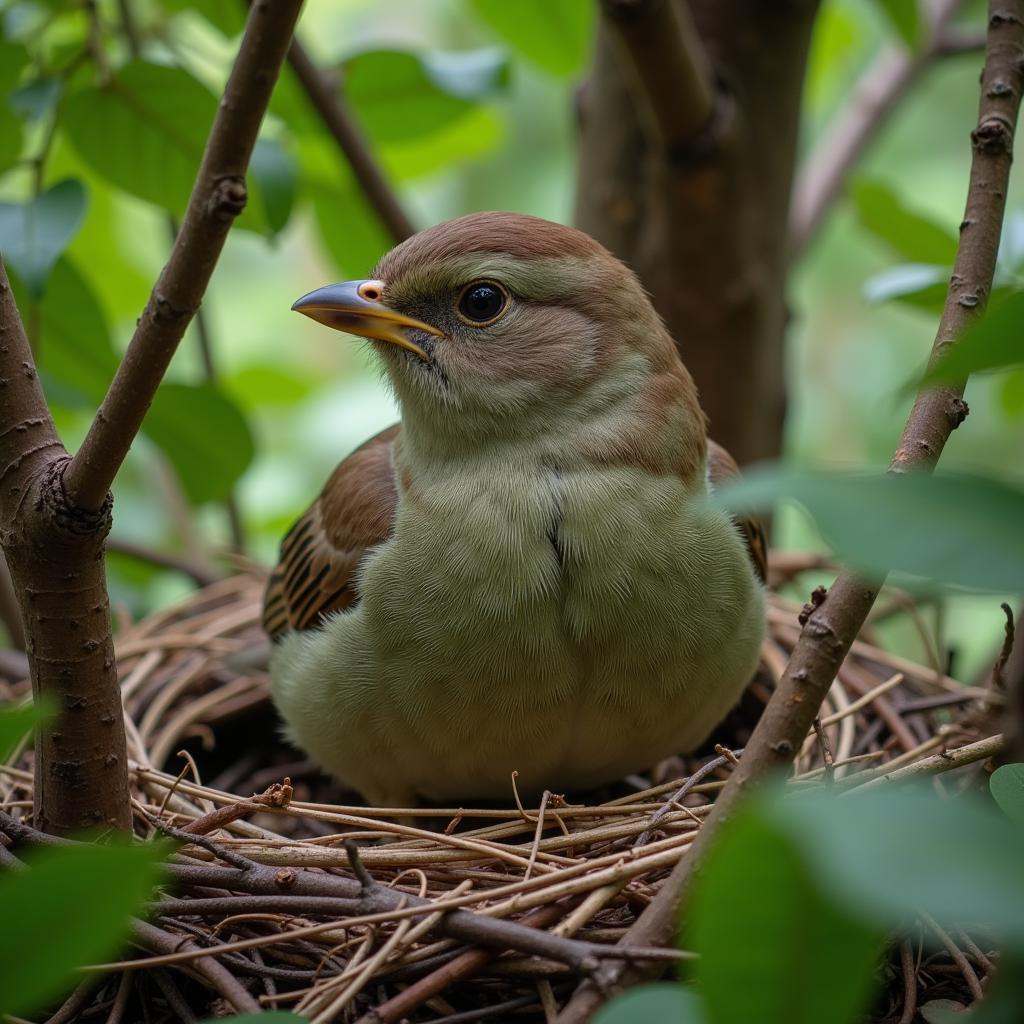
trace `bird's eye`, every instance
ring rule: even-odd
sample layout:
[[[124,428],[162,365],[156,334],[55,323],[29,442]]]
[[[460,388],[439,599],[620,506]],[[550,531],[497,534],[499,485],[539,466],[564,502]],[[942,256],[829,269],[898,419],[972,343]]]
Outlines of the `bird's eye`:
[[[472,283],[463,290],[458,303],[458,312],[463,320],[473,326],[485,326],[497,320],[504,311],[508,303],[508,296],[504,289],[492,282],[481,281]]]

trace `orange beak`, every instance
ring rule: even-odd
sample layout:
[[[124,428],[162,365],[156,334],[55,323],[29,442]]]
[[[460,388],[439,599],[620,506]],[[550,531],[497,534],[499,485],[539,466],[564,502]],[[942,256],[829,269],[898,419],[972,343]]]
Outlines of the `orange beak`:
[[[445,335],[434,326],[404,315],[386,306],[380,301],[384,287],[383,282],[374,280],[358,280],[328,285],[304,295],[293,304],[291,308],[329,327],[351,334],[394,344],[429,362],[429,355],[407,335],[409,331],[416,330],[440,337]]]

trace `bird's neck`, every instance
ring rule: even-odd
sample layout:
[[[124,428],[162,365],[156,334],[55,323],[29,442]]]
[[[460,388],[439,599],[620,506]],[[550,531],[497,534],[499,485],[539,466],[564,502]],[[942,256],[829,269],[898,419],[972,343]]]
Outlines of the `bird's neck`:
[[[606,469],[631,468],[657,476],[674,476],[695,484],[703,483],[706,459],[706,424],[691,377],[677,360],[654,372],[646,363],[608,376],[601,387],[592,387],[572,401],[531,410],[527,415],[501,417],[468,415],[416,402],[403,405],[403,428],[399,456],[402,472],[411,477],[446,479],[477,467],[484,472],[512,466],[549,470],[557,467]]]

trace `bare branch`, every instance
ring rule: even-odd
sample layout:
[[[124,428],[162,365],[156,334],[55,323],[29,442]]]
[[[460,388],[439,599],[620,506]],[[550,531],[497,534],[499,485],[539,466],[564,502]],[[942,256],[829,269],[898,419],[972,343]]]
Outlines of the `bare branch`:
[[[637,100],[645,110],[646,128],[653,142],[669,154],[682,156],[707,128],[714,112],[715,98],[711,69],[687,5],[667,0],[601,0],[605,22],[619,43],[633,78]]]
[[[64,473],[64,486],[71,504],[89,510],[100,507],[140,427],[168,365],[205,292],[230,227],[246,202],[245,171],[301,6],[301,0],[256,0],[251,8],[240,50],[218,109],[181,230],[112,383],[82,445]]]
[[[645,946],[667,942],[676,927],[679,907],[698,863],[741,797],[770,774],[791,764],[877,595],[876,588],[843,571],[821,603],[810,614],[783,674],[743,754],[688,853],[684,855],[656,896],[620,941]],[[952,279],[931,356],[933,361],[952,345],[965,326],[982,311],[991,287],[1006,201],[1014,136],[1024,83],[1024,0],[990,0],[988,33],[978,123],[971,136],[973,154],[966,209]],[[890,472],[931,471],[949,436],[967,414],[961,386],[920,391],[890,465]],[[593,983],[583,984],[557,1019],[560,1024],[583,1024],[605,997],[602,993],[652,976],[652,969],[617,963],[605,965]]]
[[[795,184],[790,223],[791,258],[795,259],[808,247],[832,204],[841,193],[848,175],[899,103],[935,58],[945,53],[949,40],[949,25],[964,0],[936,0],[930,11],[929,41],[915,53],[898,44],[885,46],[854,86],[850,100],[800,170]]]
[[[395,241],[399,242],[415,233],[415,228],[405,213],[386,178],[376,162],[359,126],[343,101],[311,59],[299,41],[294,40],[288,54],[288,60],[308,98],[346,158],[356,179],[368,201]]]
[[[16,597],[6,560],[1,550],[0,553],[0,623],[6,628],[11,647],[18,651],[25,651],[25,638],[20,609]]]

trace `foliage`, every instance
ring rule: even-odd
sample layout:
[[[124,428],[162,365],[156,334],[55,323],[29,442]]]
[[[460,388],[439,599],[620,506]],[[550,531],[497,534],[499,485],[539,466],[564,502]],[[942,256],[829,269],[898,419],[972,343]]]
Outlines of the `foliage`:
[[[693,884],[693,892],[684,911],[683,946],[698,955],[693,971],[696,987],[673,996],[671,986],[644,986],[613,1002],[598,1019],[604,1024],[674,1019],[689,1024],[742,1024],[753,1019],[768,1024],[826,1020],[839,1024],[859,1021],[875,983],[875,967],[885,930],[905,928],[923,909],[948,927],[977,924],[997,930],[1005,943],[1008,960],[990,995],[969,1017],[978,1024],[1016,1020],[1024,1001],[1013,963],[1024,954],[1024,827],[999,815],[971,794],[945,800],[924,784],[843,793],[819,787],[802,792],[774,785],[747,802],[724,827]],[[938,1020],[942,1008],[934,1005],[930,1012]]]

